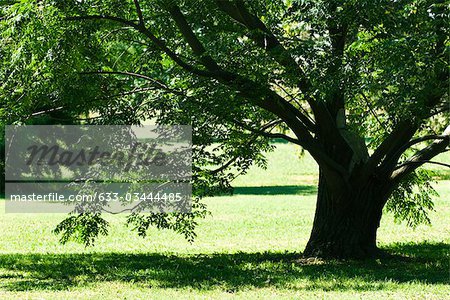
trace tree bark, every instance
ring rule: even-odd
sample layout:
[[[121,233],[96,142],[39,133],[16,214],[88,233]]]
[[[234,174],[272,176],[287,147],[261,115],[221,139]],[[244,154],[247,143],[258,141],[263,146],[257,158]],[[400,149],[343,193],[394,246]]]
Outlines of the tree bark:
[[[373,180],[356,187],[355,186],[348,188],[345,192],[341,192],[334,191],[332,187],[326,183],[323,174],[320,175],[315,217],[311,235],[304,252],[304,256],[309,257],[338,258],[354,258],[358,259],[378,256],[382,254],[376,244],[377,230],[379,226],[382,214],[383,207],[386,202],[388,195],[382,184]]]

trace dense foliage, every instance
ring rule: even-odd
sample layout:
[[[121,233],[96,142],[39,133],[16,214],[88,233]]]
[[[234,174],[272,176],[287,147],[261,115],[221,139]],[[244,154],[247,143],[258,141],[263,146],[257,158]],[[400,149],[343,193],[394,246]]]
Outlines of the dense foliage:
[[[0,115],[2,124],[40,123],[137,124],[148,118],[162,124],[188,124],[193,126],[194,156],[194,190],[197,197],[193,214],[153,215],[131,215],[129,220],[142,236],[150,225],[174,229],[190,239],[194,237],[195,218],[205,214],[205,208],[200,202],[200,197],[229,189],[232,179],[253,164],[265,167],[264,152],[271,150],[270,138],[281,138],[299,145],[316,159],[328,184],[338,191],[356,178],[388,177],[392,184],[388,189],[391,196],[386,207],[413,225],[427,220],[426,210],[432,208],[430,178],[416,169],[447,148],[449,133],[441,134],[449,124],[448,79],[449,38],[448,5],[445,1],[418,0],[334,1],[319,0],[229,1],[220,0],[184,1],[115,1],[39,1],[1,1],[0,96]],[[59,225],[56,232],[64,232],[63,241],[74,235],[89,244],[98,233],[106,233],[107,224],[98,216],[74,215]]]

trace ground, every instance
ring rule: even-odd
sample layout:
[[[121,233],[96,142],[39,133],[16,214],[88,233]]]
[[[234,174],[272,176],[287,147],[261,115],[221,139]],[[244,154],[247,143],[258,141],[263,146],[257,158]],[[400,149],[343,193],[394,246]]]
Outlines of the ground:
[[[448,171],[438,170],[439,182],[435,185],[441,196],[436,201],[436,211],[431,214],[432,226],[421,225],[414,230],[403,224],[396,224],[389,213],[383,217],[379,235],[379,246],[393,254],[400,254],[404,257],[356,262],[301,260],[300,253],[306,245],[312,225],[316,193],[317,167],[307,155],[300,160],[294,146],[279,143],[276,151],[269,155],[269,167],[267,171],[255,169],[236,181],[235,195],[210,198],[205,200],[213,214],[200,222],[197,240],[192,245],[173,232],[151,230],[148,238],[142,239],[123,226],[124,216],[109,217],[112,226],[110,235],[99,239],[95,247],[87,248],[75,243],[60,245],[57,237],[50,232],[65,215],[38,214],[34,215],[5,214],[2,202],[0,209],[0,299],[224,299],[237,297],[243,299],[309,299],[313,298],[366,299],[450,299],[450,177]],[[439,159],[449,162],[450,154]]]

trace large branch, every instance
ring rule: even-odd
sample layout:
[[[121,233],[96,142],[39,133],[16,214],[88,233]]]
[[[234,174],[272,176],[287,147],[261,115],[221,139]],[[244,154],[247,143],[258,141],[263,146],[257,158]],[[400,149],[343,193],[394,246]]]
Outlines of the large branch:
[[[200,69],[186,63],[174,52],[168,48],[165,42],[158,38],[146,27],[144,23],[138,23],[117,17],[105,15],[90,15],[88,16],[76,16],[67,18],[67,20],[107,20],[131,27],[145,35],[153,43],[171,58],[177,64],[186,71],[199,76],[217,80],[229,86],[234,87],[241,96],[252,101],[256,105],[274,114],[284,120],[301,142],[301,144],[323,167],[328,173],[335,172],[339,173],[343,177],[347,177],[347,170],[328,156],[317,142],[311,135],[307,127],[293,114],[293,110],[298,111],[295,107],[269,88],[261,85],[237,74],[218,69],[211,65],[205,64],[206,70]],[[191,35],[189,39],[185,37],[188,42],[194,43],[199,42],[195,35]],[[182,33],[190,35],[189,31],[184,28]],[[202,51],[201,47],[196,50]]]
[[[173,5],[168,8],[168,10],[178,27],[184,38],[187,42],[196,56],[199,57],[203,65],[209,70],[216,73],[219,77],[217,79],[230,79],[250,82],[237,74],[234,74],[228,71],[224,71],[208,53],[203,45],[195,34],[184,16],[181,12],[178,6]],[[283,106],[287,110],[299,119],[309,131],[314,132],[315,130],[315,124],[310,121],[308,117],[302,113],[287,101],[280,97],[275,97]],[[264,87],[270,94],[275,94],[270,88]],[[254,81],[252,84],[255,86],[257,85]]]
[[[166,46],[165,42],[158,38],[143,24],[112,16],[103,15],[76,16],[67,18],[67,20],[107,20],[112,21],[129,26],[142,33],[146,36],[158,47],[171,58],[174,62],[187,71],[199,76],[216,79],[229,85],[234,85],[240,88],[241,94],[252,99],[257,100],[257,105],[281,117],[285,118],[287,116],[280,116],[281,110],[276,103],[265,101],[261,99],[261,95],[256,95],[255,90],[256,83],[236,74],[221,70],[209,55],[204,55],[206,51],[192,31],[181,13],[177,8],[172,8],[171,12],[175,17],[178,26],[182,28],[182,33],[192,48],[195,54],[203,58],[203,62],[207,61],[206,66],[208,70],[199,69],[186,63],[175,53]],[[276,93],[266,87],[263,91],[269,93],[271,97],[275,97],[278,101],[291,110],[296,110],[293,106],[280,97],[276,97]],[[302,129],[306,134],[309,130],[304,125]],[[313,139],[306,136],[309,144]]]
[[[283,86],[283,85],[276,82],[273,83],[284,93],[291,99],[287,100],[290,104],[292,101],[297,104],[298,109],[301,113],[297,115],[301,121],[305,124],[312,133],[316,134],[317,132],[317,125],[314,120],[315,119],[311,118],[307,110],[302,107],[301,103],[297,100],[295,96],[288,92]]]
[[[201,61],[204,66],[211,71],[221,71],[221,69],[215,61],[207,52],[205,48],[194,33],[191,28],[178,6],[173,5],[168,8],[168,10],[180,31],[194,53]]]
[[[242,0],[229,1],[227,0],[215,0],[219,8],[237,22],[246,27],[249,31],[248,36],[260,47],[266,50],[269,55],[274,59],[290,73],[299,79],[299,88],[305,93],[310,89],[311,85],[305,73],[301,67],[284,47],[276,37],[257,16],[250,13]]]
[[[308,118],[304,115],[290,103],[268,87],[257,83],[240,75],[222,69],[207,52],[202,44],[194,33],[192,29],[178,7],[174,5],[169,8],[169,12],[174,20],[183,36],[191,48],[195,55],[199,57],[207,69],[216,75],[216,79],[223,83],[236,89],[244,97],[252,100],[254,104],[274,114],[283,120],[292,130],[299,140],[284,136],[281,138],[290,139],[305,148],[316,160],[322,167],[327,175],[334,173],[340,174],[341,179],[347,178],[348,174],[345,168],[328,156],[323,149],[311,135],[310,132],[316,129],[309,126],[312,124],[307,122]],[[281,137],[276,134],[270,137]]]
[[[200,58],[206,68],[216,75],[216,79],[225,84],[234,88],[243,96],[252,100],[254,104],[274,114],[283,120],[292,130],[298,139],[294,139],[287,136],[281,136],[277,134],[271,134],[271,137],[281,137],[296,143],[305,148],[316,160],[323,168],[327,175],[332,172],[340,174],[342,179],[347,178],[348,174],[347,170],[341,165],[328,156],[321,146],[317,142],[310,133],[316,131],[306,115],[304,115],[290,103],[268,87],[255,82],[238,74],[227,71],[222,69],[207,52],[203,45],[195,34],[178,7],[174,5],[169,8],[169,12],[174,20],[178,28],[196,56]]]
[[[448,139],[448,136],[444,135],[426,135],[428,136],[423,136],[412,140],[399,149],[398,152],[403,154],[406,150],[417,144],[427,141],[432,140],[444,140]]]
[[[404,162],[393,172],[391,176],[391,180],[396,181],[400,180],[412,172],[425,163],[429,162],[432,158],[436,156],[445,151],[450,144],[450,124],[445,130],[441,136],[447,138],[440,138],[436,140],[429,146],[419,151],[413,156]]]
[[[345,92],[343,87],[341,86],[340,81],[342,77],[341,71],[345,48],[347,40],[348,30],[348,26],[347,22],[342,20],[341,13],[338,12],[337,8],[337,4],[334,0],[328,3],[329,18],[327,16],[327,27],[331,43],[331,58],[330,56],[331,63],[328,72],[330,78],[340,78],[336,81],[332,80],[328,83],[331,87],[331,91],[328,96],[327,103],[328,107],[331,112],[333,117],[337,116],[340,110],[345,110]]]
[[[316,120],[319,134],[328,146],[329,152],[333,152],[333,147],[338,146],[340,153],[349,153],[348,157],[339,156],[340,163],[345,165],[349,163],[349,159],[352,155],[352,149],[343,138],[338,130],[336,117],[338,109],[333,108],[337,105],[328,106],[321,101],[317,101],[309,93],[312,86],[302,67],[298,64],[286,48],[281,43],[269,28],[255,15],[249,12],[243,0],[215,0],[220,9],[241,25],[248,29],[248,37],[254,41],[256,45],[263,49],[276,61],[292,76],[298,79],[298,87],[303,93],[305,99],[310,106]],[[343,93],[340,92],[335,95],[339,101],[340,108],[343,108]],[[345,46],[339,40],[336,47],[342,47]]]
[[[212,58],[205,58],[209,63],[205,64],[208,70],[199,69],[186,63],[175,53],[166,46],[165,42],[158,38],[143,24],[137,24],[132,21],[117,17],[105,15],[89,15],[87,16],[80,16],[68,17],[67,20],[107,20],[112,21],[129,26],[142,33],[147,37],[176,63],[185,70],[193,74],[204,77],[216,79],[230,86],[231,85],[239,88],[240,93],[245,97],[252,99],[256,102],[255,104],[262,108],[267,110],[284,119],[287,118],[285,108],[288,107],[291,112],[294,107],[270,89],[266,87],[258,86],[258,84],[237,74],[225,71],[219,68]],[[177,25],[183,28],[182,32],[192,48],[196,55],[203,57],[206,51],[192,31],[180,12],[176,17]],[[307,143],[314,143],[313,139],[308,132],[308,128],[298,122],[296,118],[292,118],[292,116],[288,116],[290,120],[291,125],[296,124],[294,131],[304,136],[305,143],[304,147],[308,148]],[[263,100],[274,98],[276,102]],[[268,97],[261,98],[262,93],[268,96]],[[173,8],[172,13],[177,10]]]
[[[137,0],[133,0],[135,5],[137,15],[138,15],[139,20],[139,24],[143,25],[144,23],[143,13],[142,12],[139,1]]]
[[[311,84],[303,69],[295,60],[286,48],[281,43],[277,38],[257,16],[249,12],[243,1],[239,0],[232,1],[226,0],[216,0],[218,7],[229,16],[237,22],[249,30],[248,37],[254,41],[256,45],[263,49],[289,73],[295,78],[298,78],[298,87],[303,93],[317,120],[321,123],[328,124],[327,126],[331,128],[332,120],[328,119],[325,111],[315,103],[315,101],[307,94],[311,87]]]
[[[300,131],[307,131],[299,134],[308,139],[312,138],[308,131],[314,131],[313,124],[309,121],[308,117],[304,115],[291,104],[268,87],[257,83],[238,74],[227,71],[220,67],[212,57],[207,52],[205,48],[193,31],[178,7],[174,5],[168,9],[178,28],[196,56],[199,57],[205,67],[210,71],[215,74],[215,78],[229,86],[234,86],[240,92],[245,95],[250,96],[257,105],[268,110],[286,121],[289,126],[295,131],[299,131],[298,127],[302,127]],[[262,97],[266,100],[261,102],[262,95],[260,91],[264,91],[264,95],[268,95],[270,97]]]
[[[226,0],[215,0],[219,8],[234,20],[249,30],[248,37],[254,41],[256,45],[263,49],[289,73],[294,77],[298,79],[298,87],[303,93],[316,118],[320,119],[325,115],[316,104],[314,100],[307,94],[311,87],[311,84],[303,69],[295,60],[286,48],[281,43],[277,38],[257,16],[250,13],[246,7],[243,1],[239,0],[232,1]]]
[[[412,120],[401,120],[387,137],[375,151],[366,164],[366,167],[364,173],[360,178],[365,179],[369,176],[373,175],[375,170],[379,169],[376,171],[385,174],[390,174],[396,166],[399,159],[407,149],[415,143],[415,140],[411,141],[414,135],[419,128],[421,123],[430,115],[424,113],[416,116],[416,118]],[[430,81],[429,85],[421,90],[417,95],[424,100],[424,107],[435,107],[446,93],[448,90],[442,87],[448,84],[448,72],[444,74],[438,72]]]

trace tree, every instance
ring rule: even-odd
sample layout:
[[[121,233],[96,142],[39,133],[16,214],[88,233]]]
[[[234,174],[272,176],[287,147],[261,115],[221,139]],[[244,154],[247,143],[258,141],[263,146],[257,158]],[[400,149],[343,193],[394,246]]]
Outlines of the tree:
[[[448,56],[449,50],[448,4],[443,1],[417,0],[338,1],[322,0],[247,1],[242,0],[166,1],[101,1],[40,1],[35,4],[30,1],[5,6],[3,24],[18,31],[22,28],[32,29],[3,34],[3,41],[26,36],[24,47],[33,42],[30,52],[17,54],[24,49],[10,42],[7,53],[16,53],[17,57],[28,57],[38,49],[47,60],[44,66],[34,67],[39,74],[53,74],[55,82],[43,84],[42,95],[49,95],[49,85],[57,92],[50,107],[58,103],[73,115],[96,111],[100,116],[95,122],[105,123],[118,118],[122,122],[135,123],[144,118],[153,118],[162,124],[189,124],[193,126],[194,156],[194,191],[201,196],[228,187],[236,173],[243,173],[253,164],[265,165],[263,152],[271,149],[270,138],[281,138],[297,145],[310,153],[320,167],[317,204],[312,232],[304,254],[310,256],[347,257],[365,257],[377,254],[376,235],[385,204],[411,222],[427,220],[426,209],[431,208],[429,178],[419,167],[448,149],[450,133],[448,92],[449,78]],[[133,214],[130,219],[142,235],[150,225],[173,228],[191,237],[195,219],[183,215],[146,217]],[[81,219],[74,216],[59,227],[59,231],[69,228],[67,239]],[[53,42],[37,47],[38,36],[50,37]],[[42,96],[38,103],[44,103],[50,98]],[[14,66],[9,63],[2,70],[10,70]],[[18,73],[25,74],[22,67],[15,67]],[[31,102],[36,102],[36,95],[30,95]],[[51,50],[55,57],[47,57]],[[73,99],[82,94],[84,99]]]

